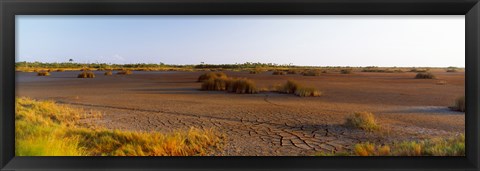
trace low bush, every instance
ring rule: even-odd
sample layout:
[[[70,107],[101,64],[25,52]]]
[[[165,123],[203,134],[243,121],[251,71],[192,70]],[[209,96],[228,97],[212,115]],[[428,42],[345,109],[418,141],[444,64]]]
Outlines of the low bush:
[[[77,78],[95,78],[95,74],[91,71],[84,71],[78,75]]]
[[[283,75],[287,74],[283,71],[277,71],[279,70],[275,71],[271,74],[276,75]]]
[[[320,74],[320,72],[316,70],[310,70],[303,72],[302,75],[305,76],[319,76]]]
[[[302,86],[298,83],[294,81],[290,80],[289,80],[282,86],[278,87],[277,91],[284,93],[291,94],[296,93],[294,92]]]
[[[39,72],[38,71],[37,76],[50,76],[50,73],[47,71],[43,70]]]
[[[436,78],[435,75],[434,75],[431,73],[425,72],[427,73],[417,73],[415,77],[415,79],[432,79]]]
[[[258,90],[255,83],[251,80],[244,78],[241,78],[237,79],[231,79],[227,82],[226,83],[226,87],[227,91],[232,92],[239,94],[253,94],[258,93]]]
[[[227,84],[230,80],[229,78],[215,77],[216,78],[211,78],[207,80],[204,80],[201,86],[201,90],[218,91],[222,91],[226,90]]]
[[[351,69],[343,69],[339,72],[342,74],[352,74],[353,72],[353,70]]]
[[[298,74],[298,71],[296,70],[289,70],[288,69],[287,74]]]
[[[225,73],[221,72],[208,72],[203,74],[198,77],[197,82],[202,82],[206,80],[208,80],[212,78],[218,78],[216,77],[223,78],[227,78],[227,75]]]
[[[109,76],[113,75],[112,74],[112,71],[106,71],[104,74],[104,75]]]
[[[117,74],[120,75],[131,75],[132,73],[132,71],[130,70],[121,70],[123,71],[118,71]]]
[[[301,97],[316,97],[321,95],[321,92],[316,89],[317,88],[309,87],[301,87],[297,89],[294,94]]]
[[[458,97],[455,101],[454,105],[450,108],[456,111],[465,112],[465,96],[460,96],[462,97]]]
[[[376,121],[374,116],[373,113],[367,112],[357,112],[350,116],[346,119],[345,125],[350,127],[357,128],[368,131],[374,131],[379,129],[380,128]]]

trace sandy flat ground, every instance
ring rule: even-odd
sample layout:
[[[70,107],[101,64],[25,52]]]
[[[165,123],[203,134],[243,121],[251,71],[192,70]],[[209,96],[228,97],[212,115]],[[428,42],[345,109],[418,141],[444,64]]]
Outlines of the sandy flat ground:
[[[356,72],[352,74],[327,73],[320,76],[284,75],[273,75],[269,72],[258,74],[251,74],[244,72],[224,71],[230,77],[245,77],[255,80],[258,87],[264,88],[283,83],[289,79],[315,87],[324,93],[321,97],[299,97],[292,95],[267,92],[256,94],[235,94],[222,92],[200,91],[200,84],[195,81],[203,72],[144,72],[136,71],[131,75],[104,76],[102,72],[96,72],[96,79],[80,79],[76,77],[79,72],[54,72],[48,77],[40,77],[33,73],[17,72],[17,96],[26,96],[38,99],[48,99],[74,107],[98,110],[104,112],[104,118],[92,122],[113,129],[169,132],[177,129],[187,129],[191,127],[216,129],[225,134],[227,138],[224,151],[218,152],[217,155],[312,155],[319,151],[326,152],[351,149],[353,144],[363,142],[389,143],[393,141],[419,139],[454,135],[465,131],[465,113],[448,110],[455,99],[464,94],[464,72],[447,73],[443,70],[432,71],[439,78],[430,80],[414,79],[415,73],[372,73]],[[383,131],[374,133],[348,128],[343,125],[346,117],[357,111],[374,112]],[[438,84],[443,81],[447,84]]]

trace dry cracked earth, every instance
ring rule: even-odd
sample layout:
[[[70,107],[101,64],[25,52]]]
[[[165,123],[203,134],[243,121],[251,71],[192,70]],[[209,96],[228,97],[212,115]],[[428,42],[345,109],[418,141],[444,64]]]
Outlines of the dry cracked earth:
[[[465,120],[464,113],[452,111],[447,108],[453,100],[464,92],[464,74],[439,72],[439,80],[421,80],[413,79],[413,73],[356,73],[349,75],[331,73],[316,77],[307,77],[299,75],[271,76],[271,73],[253,74],[234,72],[226,72],[229,76],[248,77],[256,81],[259,87],[266,87],[284,82],[289,78],[302,83],[314,86],[324,93],[321,97],[303,98],[285,94],[263,93],[249,95],[204,91],[197,90],[201,84],[194,81],[202,72],[136,72],[132,75],[105,77],[100,71],[96,79],[75,79],[77,72],[57,72],[48,77],[38,77],[33,73],[17,73],[17,96],[26,96],[38,99],[47,99],[75,107],[99,111],[103,113],[103,118],[84,121],[112,129],[169,132],[180,129],[199,128],[212,128],[225,135],[225,148],[213,155],[238,156],[286,156],[313,155],[320,152],[349,151],[355,143],[368,142],[383,144],[395,141],[447,136],[463,133]],[[348,128],[343,125],[346,117],[357,111],[366,111],[373,112],[382,127],[382,131],[371,133],[356,129]],[[443,85],[436,84],[440,80],[448,82]]]

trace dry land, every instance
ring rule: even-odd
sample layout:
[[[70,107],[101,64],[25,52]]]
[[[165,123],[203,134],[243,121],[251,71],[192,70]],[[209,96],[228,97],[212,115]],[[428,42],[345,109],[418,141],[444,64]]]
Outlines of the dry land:
[[[342,74],[338,72],[323,73],[318,76],[305,76],[298,74],[272,75],[273,71],[251,74],[247,71],[222,71],[230,77],[240,77],[252,79],[260,89],[267,89],[290,80],[318,89],[323,94],[318,97],[300,97],[290,94],[265,91],[254,94],[238,94],[219,91],[200,91],[201,83],[196,79],[207,71],[135,71],[130,75],[118,75],[115,70],[111,76],[104,75],[105,71],[94,71],[96,78],[76,78],[81,71],[50,72],[50,76],[39,76],[34,72],[16,72],[16,95],[42,100],[50,100],[76,108],[100,111],[104,117],[82,121],[110,129],[167,133],[173,130],[196,128],[214,129],[226,135],[225,146],[222,151],[218,151],[213,155],[259,155],[263,156],[294,155],[312,155],[322,152],[327,153],[331,152],[352,151],[355,144],[366,142],[381,144],[387,144],[398,141],[422,140],[438,137],[449,137],[464,133],[465,129],[465,113],[454,111],[449,109],[458,97],[465,94],[465,75],[464,71],[454,72],[447,72],[443,69],[434,69],[430,72],[435,75],[436,79],[414,79],[416,72],[388,73],[378,72],[362,72],[356,71],[351,74]],[[381,128],[379,131],[370,132],[345,126],[345,119],[354,113],[363,111],[372,112]]]

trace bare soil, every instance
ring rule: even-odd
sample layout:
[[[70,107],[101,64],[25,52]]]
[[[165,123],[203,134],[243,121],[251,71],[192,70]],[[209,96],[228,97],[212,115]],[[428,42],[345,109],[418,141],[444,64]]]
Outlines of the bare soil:
[[[102,111],[105,117],[91,122],[112,129],[169,132],[179,129],[187,129],[191,127],[204,128],[214,128],[227,135],[224,151],[219,151],[215,155],[250,155],[273,156],[286,155],[290,156],[305,155],[312,155],[321,151],[325,152],[351,150],[354,144],[362,142],[388,143],[404,140],[416,140],[435,137],[445,137],[465,132],[465,113],[452,111],[448,107],[452,105],[457,97],[465,94],[465,72],[445,72],[445,70],[434,70],[437,79],[414,79],[415,73],[373,73],[355,72],[351,74],[328,73],[317,76],[287,75],[274,75],[270,72],[255,74],[244,72],[224,71],[230,77],[246,77],[254,80],[260,88],[267,88],[277,84],[281,84],[290,79],[305,85],[315,87],[324,93],[319,97],[299,97],[289,94],[281,94],[273,92],[262,92],[258,94],[236,94],[223,92],[203,91],[199,90],[201,84],[195,81],[203,72],[146,72],[134,71],[132,75],[118,75],[104,76],[102,72],[95,72],[97,78],[75,78],[79,72],[72,71],[62,72],[53,72],[47,77],[36,76],[36,73],[17,72],[16,96],[25,96],[37,99],[46,99],[80,108]],[[343,126],[345,118],[357,111],[373,112],[382,127],[381,131],[372,133]]]

